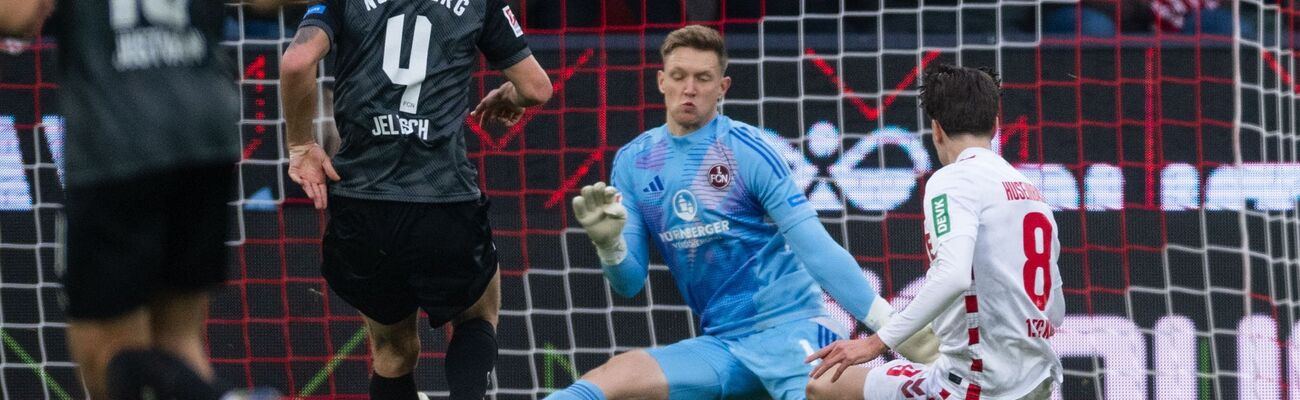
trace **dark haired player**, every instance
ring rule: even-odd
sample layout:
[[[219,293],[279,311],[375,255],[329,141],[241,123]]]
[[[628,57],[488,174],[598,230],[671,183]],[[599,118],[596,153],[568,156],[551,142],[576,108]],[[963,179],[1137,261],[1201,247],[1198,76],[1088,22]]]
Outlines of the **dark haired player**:
[[[1053,213],[1032,183],[990,148],[999,112],[999,81],[992,71],[936,63],[924,72],[921,102],[931,120],[932,138],[943,166],[927,182],[924,194],[925,238],[931,264],[919,295],[875,335],[862,340],[838,340],[807,359],[822,359],[807,390],[810,399],[1049,399],[1054,384],[1062,381],[1061,363],[1047,341],[1064,319],[1065,305],[1057,262],[1060,248]],[[846,367],[872,360],[932,322],[940,341],[940,357],[931,366],[898,359],[872,369]]]
[[[374,371],[369,389],[373,399],[415,399],[417,395],[413,371],[419,357],[418,310],[424,309],[433,328],[452,322],[454,329],[446,351],[446,376],[452,399],[482,399],[497,353],[495,330],[500,302],[497,258],[487,217],[489,203],[476,186],[477,174],[466,153],[465,137],[469,87],[480,51],[492,68],[502,70],[508,81],[487,95],[470,116],[509,125],[523,116],[524,108],[544,104],[552,93],[551,83],[522,38],[523,32],[512,10],[502,0],[327,0],[309,7],[301,26],[280,64],[282,97],[287,123],[291,176],[320,209],[328,208],[330,218],[323,242],[322,273],[333,291],[363,313],[369,332]],[[315,105],[318,62],[332,52],[335,58],[334,118],[343,143],[332,160],[311,136]]]

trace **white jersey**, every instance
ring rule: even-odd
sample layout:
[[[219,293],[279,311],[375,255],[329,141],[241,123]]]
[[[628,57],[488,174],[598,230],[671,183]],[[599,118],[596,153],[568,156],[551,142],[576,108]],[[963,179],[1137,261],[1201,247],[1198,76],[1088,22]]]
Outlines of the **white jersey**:
[[[926,185],[924,201],[926,247],[931,260],[926,282],[915,300],[881,329],[880,336],[891,348],[931,321],[940,342],[940,356],[933,366],[942,386],[966,399],[968,392],[976,392],[979,399],[1019,398],[1038,387],[1046,378],[1061,382],[1061,363],[1047,341],[1063,321],[1065,308],[1057,262],[1060,248],[1051,208],[1044,202],[1038,189],[999,155],[985,148],[968,148],[953,163],[935,172]]]

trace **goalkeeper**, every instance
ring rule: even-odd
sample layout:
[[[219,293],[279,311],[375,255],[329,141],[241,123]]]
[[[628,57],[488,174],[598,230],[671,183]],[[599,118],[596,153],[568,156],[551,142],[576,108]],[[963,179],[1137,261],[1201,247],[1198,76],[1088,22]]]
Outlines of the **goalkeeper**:
[[[648,239],[653,240],[669,267],[687,304],[701,319],[704,335],[663,347],[619,354],[548,399],[660,398],[731,398],[744,397],[803,398],[811,366],[802,361],[812,350],[847,335],[823,310],[819,284],[872,330],[883,326],[894,310],[870,287],[852,256],[831,239],[802,192],[789,177],[789,168],[751,126],[718,114],[716,107],[731,83],[725,72],[727,55],[722,37],[713,28],[689,26],[670,33],[661,47],[665,68],[657,74],[658,86],[665,99],[668,123],[642,134],[618,152],[612,169],[612,187],[600,182],[584,188],[572,203],[577,217],[595,245],[606,277],[617,294],[631,297],[641,290],[647,277]],[[930,362],[937,352],[932,332],[925,330],[899,350],[914,361]]]

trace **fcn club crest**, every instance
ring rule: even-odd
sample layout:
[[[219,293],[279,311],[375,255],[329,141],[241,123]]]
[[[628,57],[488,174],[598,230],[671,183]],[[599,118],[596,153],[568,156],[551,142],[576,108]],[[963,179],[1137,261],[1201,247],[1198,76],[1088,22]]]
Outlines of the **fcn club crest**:
[[[731,176],[729,168],[725,165],[721,164],[716,164],[710,168],[708,175],[709,183],[713,188],[721,190],[726,189],[731,184]]]

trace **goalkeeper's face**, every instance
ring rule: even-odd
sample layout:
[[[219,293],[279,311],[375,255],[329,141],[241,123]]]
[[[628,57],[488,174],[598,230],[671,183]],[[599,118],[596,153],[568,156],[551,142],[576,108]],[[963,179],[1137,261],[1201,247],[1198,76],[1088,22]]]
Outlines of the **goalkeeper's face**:
[[[696,130],[715,116],[718,103],[730,86],[730,78],[724,76],[719,57],[713,51],[703,50],[687,47],[681,47],[674,50],[665,58],[664,69],[658,72],[657,77],[659,88],[664,97],[669,123],[679,129],[675,133],[683,134]]]

